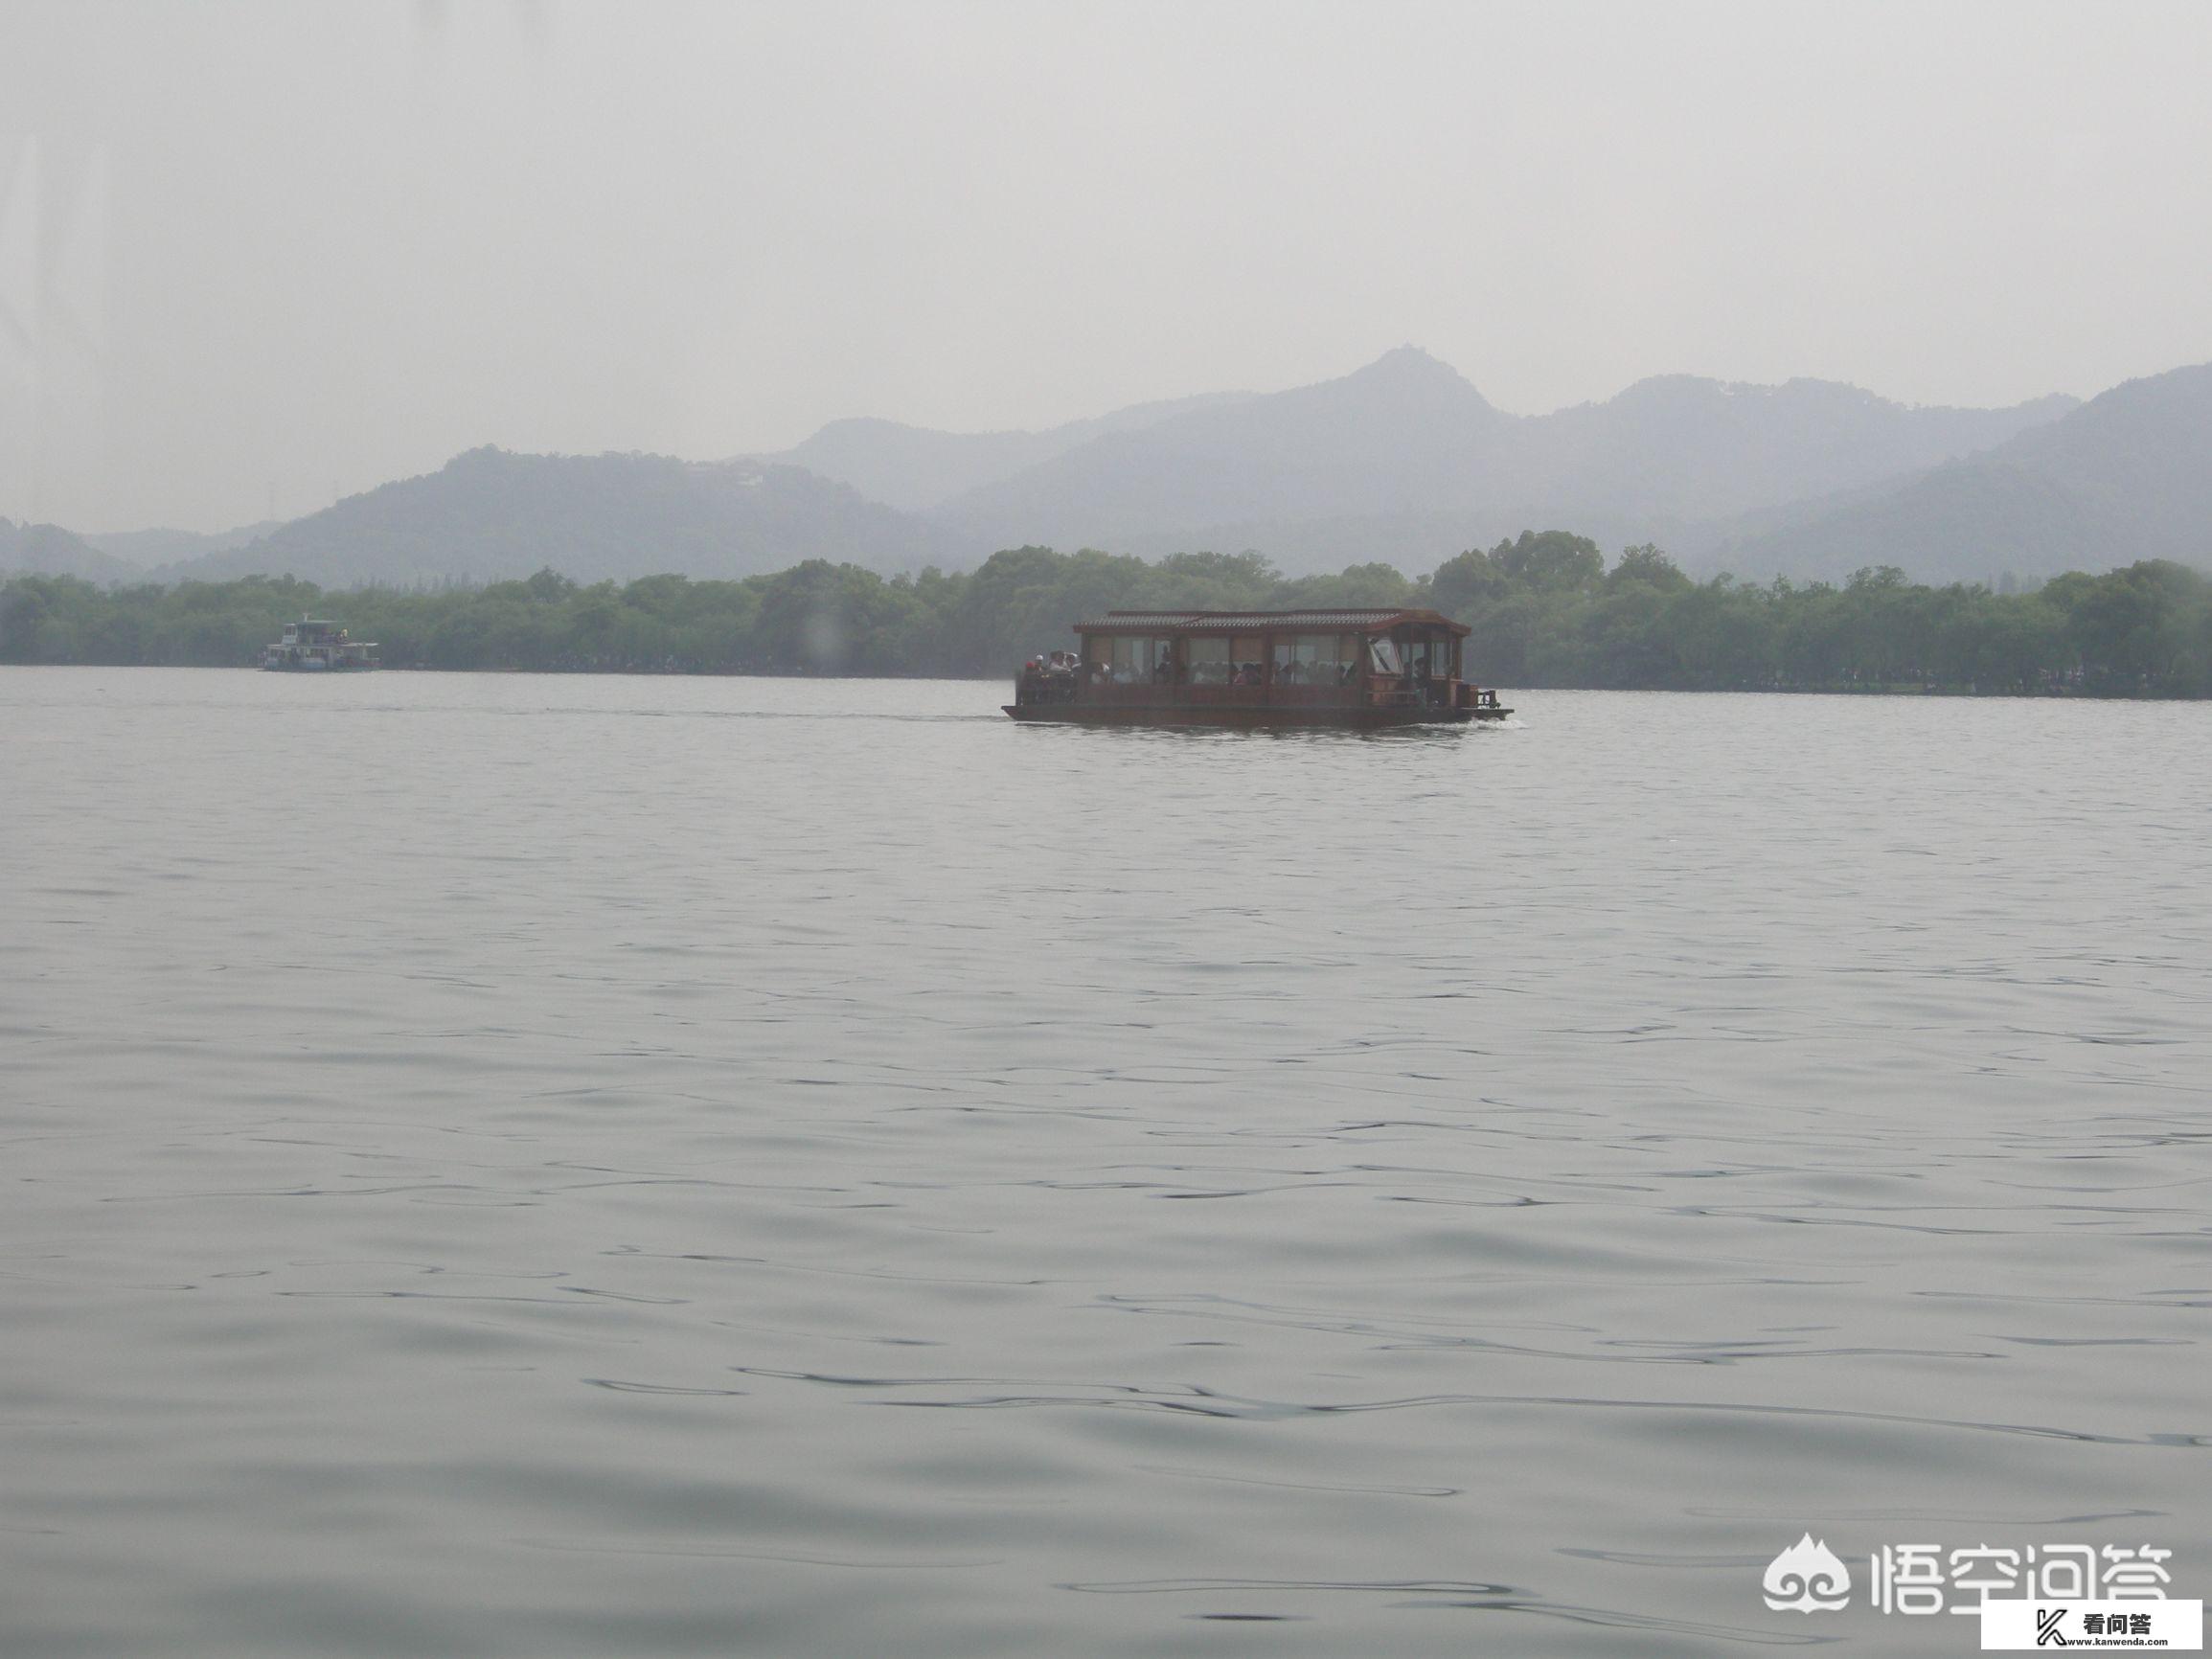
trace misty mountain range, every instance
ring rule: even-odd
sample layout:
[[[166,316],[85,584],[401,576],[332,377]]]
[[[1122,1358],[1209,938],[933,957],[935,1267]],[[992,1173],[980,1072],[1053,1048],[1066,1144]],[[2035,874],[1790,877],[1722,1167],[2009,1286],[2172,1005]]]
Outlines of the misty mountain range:
[[[103,583],[125,580],[140,574],[130,565],[98,550],[81,537],[50,524],[21,524],[0,517],[0,577],[18,572],[77,577]]]
[[[548,566],[586,582],[667,573],[725,577],[764,573],[817,557],[889,571],[959,561],[964,549],[951,534],[917,517],[866,499],[851,487],[795,466],[749,462],[695,463],[655,455],[557,456],[518,454],[485,446],[458,456],[438,472],[380,487],[287,524],[255,540],[156,574],[219,580],[261,572],[292,574],[328,586],[371,581],[397,585],[523,577]]]
[[[2028,579],[2155,557],[2212,562],[2212,364],[2128,382],[2085,403],[2058,395],[1999,410],[1907,407],[1842,384],[1804,379],[1764,388],[1675,375],[1642,381],[1608,400],[1530,418],[1499,412],[1448,365],[1408,346],[1339,379],[1272,394],[1223,394],[1141,405],[1043,431],[954,435],[876,420],[835,420],[788,452],[704,464],[653,455],[548,456],[472,449],[434,473],[383,486],[295,521],[203,537],[169,531],[95,537],[0,521],[0,569],[41,569],[109,580],[291,573],[330,586],[515,578],[548,565],[584,582],[672,571],[707,578],[761,574],[817,557],[887,571],[972,566],[997,548],[1032,544],[1144,554],[1256,548],[1294,574],[1382,559],[1414,573],[1527,528],[1569,528],[1610,546],[1656,540],[1692,571],[1836,579],[1864,564],[1896,564],[1922,580]]]
[[[249,543],[282,527],[282,521],[271,520],[213,534],[166,529],[106,534],[75,534],[48,524],[19,525],[0,517],[0,576],[16,571],[79,577],[102,583],[127,581],[167,566],[184,564],[211,554]]]
[[[1910,409],[1848,387],[1803,379],[1773,388],[1733,386],[1682,375],[1644,381],[1610,400],[1535,418],[1505,415],[1450,368],[1414,348],[1401,348],[1344,379],[1174,415],[1144,427],[1100,437],[1054,458],[943,501],[932,516],[991,547],[1027,540],[1154,555],[1191,547],[1259,548],[1293,573],[1379,557],[1417,569],[1532,527],[1570,527],[1611,545],[1656,539],[1693,561],[1733,539],[1741,515],[1909,474],[1993,446],[2068,414],[2073,400],[2053,397],[2007,410]]]

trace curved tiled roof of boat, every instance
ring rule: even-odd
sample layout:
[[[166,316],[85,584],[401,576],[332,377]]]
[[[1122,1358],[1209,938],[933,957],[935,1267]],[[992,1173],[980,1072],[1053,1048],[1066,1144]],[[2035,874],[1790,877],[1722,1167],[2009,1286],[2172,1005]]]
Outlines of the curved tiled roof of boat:
[[[1114,611],[1072,625],[1076,632],[1146,631],[1161,633],[1185,632],[1329,630],[1377,630],[1402,625],[1443,625],[1463,636],[1470,628],[1432,610],[1400,607],[1262,612],[1151,611]]]

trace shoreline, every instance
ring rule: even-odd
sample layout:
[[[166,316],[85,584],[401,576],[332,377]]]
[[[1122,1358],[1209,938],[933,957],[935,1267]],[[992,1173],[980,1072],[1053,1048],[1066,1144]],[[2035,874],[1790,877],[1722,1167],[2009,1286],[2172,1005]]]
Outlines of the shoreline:
[[[1895,683],[1882,685],[1735,686],[1601,685],[1531,683],[1493,688],[1504,694],[1611,693],[1692,696],[1815,696],[2047,702],[2186,703],[2212,702],[2212,695],[2151,691],[2121,692],[2080,688],[2035,692]],[[978,672],[821,672],[803,670],[685,670],[495,666],[452,668],[412,663],[383,665],[368,673],[443,673],[472,676],[520,676],[828,681],[938,682],[1012,685],[1013,675]],[[158,670],[257,674],[269,671],[251,664],[110,662],[0,663],[0,670]],[[313,679],[359,679],[365,670],[344,670],[288,677]]]

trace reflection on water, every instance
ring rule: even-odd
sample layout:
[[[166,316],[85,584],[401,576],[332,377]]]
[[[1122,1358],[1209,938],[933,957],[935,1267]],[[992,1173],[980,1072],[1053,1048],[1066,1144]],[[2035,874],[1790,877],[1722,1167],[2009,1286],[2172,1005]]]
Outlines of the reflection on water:
[[[2209,710],[2020,702],[1522,693],[1506,727],[1373,735],[1016,728],[995,685],[388,674],[331,682],[215,672],[0,670],[0,1538],[11,1654],[1695,1653],[1823,1642],[1864,1652],[1932,1651],[1918,1620],[1768,1612],[1763,1566],[1808,1529],[1856,1564],[1884,1543],[2169,1546],[2178,1596],[2212,1587],[2207,1319]]]

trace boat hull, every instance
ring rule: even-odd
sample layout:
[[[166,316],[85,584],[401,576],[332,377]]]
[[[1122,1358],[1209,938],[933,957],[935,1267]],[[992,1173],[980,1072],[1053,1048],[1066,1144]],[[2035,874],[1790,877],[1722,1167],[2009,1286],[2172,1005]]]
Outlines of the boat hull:
[[[1086,705],[1079,703],[1002,704],[1003,713],[1019,722],[1100,726],[1199,726],[1289,728],[1380,729],[1501,720],[1512,714],[1511,708],[1449,709],[1237,705],[1196,706],[1157,705]]]

